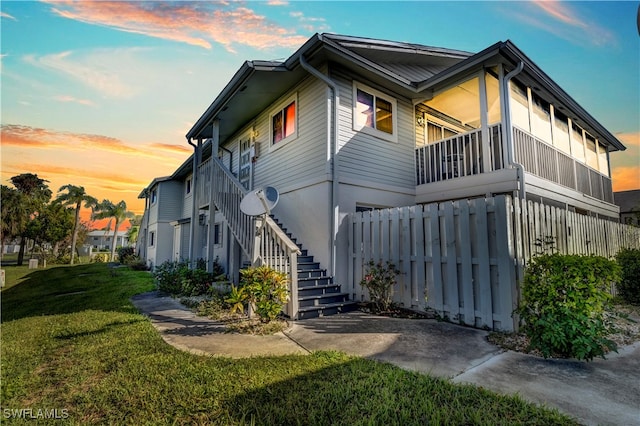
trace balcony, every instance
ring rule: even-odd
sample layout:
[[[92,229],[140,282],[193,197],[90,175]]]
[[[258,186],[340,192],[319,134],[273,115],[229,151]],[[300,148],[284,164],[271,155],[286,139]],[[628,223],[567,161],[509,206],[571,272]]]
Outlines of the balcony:
[[[491,192],[507,192],[517,189],[517,177],[505,162],[506,147],[501,138],[501,123],[488,128],[488,143],[483,144],[483,132],[479,129],[464,133],[427,145],[416,148],[416,186],[432,184],[428,187],[424,186],[418,192],[420,202],[441,198],[443,194],[456,198],[475,196]],[[598,200],[613,204],[612,179],[519,128],[513,128],[514,158],[516,162],[523,165],[526,173],[557,184]],[[462,179],[475,176],[475,179]]]
[[[449,180],[491,172],[505,167],[504,156],[504,148],[501,137],[501,123],[488,128],[488,144],[483,144],[483,135],[481,129],[477,129],[470,132],[458,134],[450,138],[417,148],[415,152],[416,158],[416,184],[421,185]]]
[[[514,141],[514,153],[515,161],[523,165],[526,172],[530,173],[599,200],[613,204],[612,180],[607,176],[579,161],[528,133],[518,128],[513,127]]]

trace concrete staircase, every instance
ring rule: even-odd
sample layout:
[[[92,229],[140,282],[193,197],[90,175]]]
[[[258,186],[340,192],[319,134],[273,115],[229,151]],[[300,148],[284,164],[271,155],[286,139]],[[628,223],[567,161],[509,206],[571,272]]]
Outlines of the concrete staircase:
[[[297,277],[298,275],[298,319],[305,319],[325,316],[355,310],[357,306],[356,302],[349,300],[349,294],[341,292],[341,288],[340,284],[335,283],[333,277],[328,275],[326,269],[321,269],[319,262],[315,262],[314,256],[309,254],[308,252],[276,218],[272,216],[272,218],[291,240],[295,242],[300,249],[301,253],[297,258],[298,262]]]

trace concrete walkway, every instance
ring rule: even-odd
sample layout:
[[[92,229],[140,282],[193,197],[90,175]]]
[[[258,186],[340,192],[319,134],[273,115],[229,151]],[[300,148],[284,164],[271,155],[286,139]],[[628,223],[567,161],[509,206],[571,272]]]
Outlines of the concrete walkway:
[[[197,316],[174,299],[153,292],[135,296],[132,300],[135,306],[150,319],[165,341],[174,346],[198,354],[237,357],[296,354],[305,354],[318,350],[337,350],[350,354],[391,363],[400,367],[450,379],[454,382],[474,384],[499,393],[516,394],[526,400],[558,409],[589,425],[640,425],[640,342],[619,349],[619,353],[609,355],[606,360],[597,359],[589,363],[571,360],[545,359],[501,349],[487,342],[487,332],[432,320],[402,319],[383,317],[357,312],[294,322],[286,332],[270,336],[254,336],[226,333],[223,324],[206,318]]]

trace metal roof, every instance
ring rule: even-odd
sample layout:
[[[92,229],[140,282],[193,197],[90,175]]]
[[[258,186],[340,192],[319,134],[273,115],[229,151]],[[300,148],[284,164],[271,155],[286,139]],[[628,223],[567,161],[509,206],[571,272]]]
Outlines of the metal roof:
[[[417,44],[325,33],[314,35],[284,62],[264,61],[246,61],[185,136],[189,140],[212,137],[211,120],[218,119],[220,140],[224,141],[253,119],[283,94],[308,74],[299,64],[301,55],[314,67],[330,61],[353,70],[368,80],[409,99],[416,100],[428,98],[436,88],[442,87],[466,73],[483,66],[492,66],[500,62],[504,63],[508,70],[515,68],[521,61],[525,68],[516,78],[533,88],[539,95],[555,105],[573,120],[614,150],[625,150],[624,145],[585,110],[532,61],[510,41],[499,42],[476,54],[457,50],[426,46]]]

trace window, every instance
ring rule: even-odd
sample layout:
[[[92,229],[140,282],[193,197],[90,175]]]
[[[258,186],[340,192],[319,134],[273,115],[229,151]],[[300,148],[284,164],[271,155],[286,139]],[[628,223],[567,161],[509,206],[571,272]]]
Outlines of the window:
[[[427,123],[427,142],[432,143],[443,140],[443,139],[447,139],[457,134],[458,132],[438,123],[429,120]]]
[[[362,131],[369,134],[385,139],[393,141],[397,141],[396,126],[397,119],[396,114],[397,104],[395,100],[375,90],[354,82],[354,93],[353,126],[354,130]]]
[[[149,235],[149,246],[151,247],[155,246],[155,232],[153,231],[151,231]]]
[[[553,144],[565,153],[570,154],[570,141],[568,119],[565,115],[558,111],[554,109],[554,123]]]
[[[584,163],[585,161],[585,157],[583,137],[583,129],[576,124],[572,122],[571,135],[571,149],[573,157],[578,160]]]
[[[214,226],[214,245],[219,246],[223,244],[223,239],[222,228],[223,230],[221,223],[215,223]]]
[[[510,94],[512,102],[510,104],[512,124],[527,132],[531,131],[530,130],[528,103],[528,92],[526,87],[513,80],[512,79],[510,86]]]
[[[154,189],[151,194],[151,204],[155,204],[157,200],[157,189]]]
[[[191,193],[191,190],[192,178],[188,178],[186,182],[186,193],[187,195]]]
[[[551,124],[550,119],[551,115],[550,110],[550,104],[536,95],[532,95],[532,117],[531,125],[533,134],[540,139],[549,144],[552,144],[551,131]]]
[[[272,145],[283,144],[297,137],[297,105],[296,96],[293,97],[284,102],[271,117],[271,137]]]
[[[585,131],[586,148],[585,153],[586,151],[586,162],[588,166],[594,169],[598,170],[598,156],[595,138],[591,135]]]

